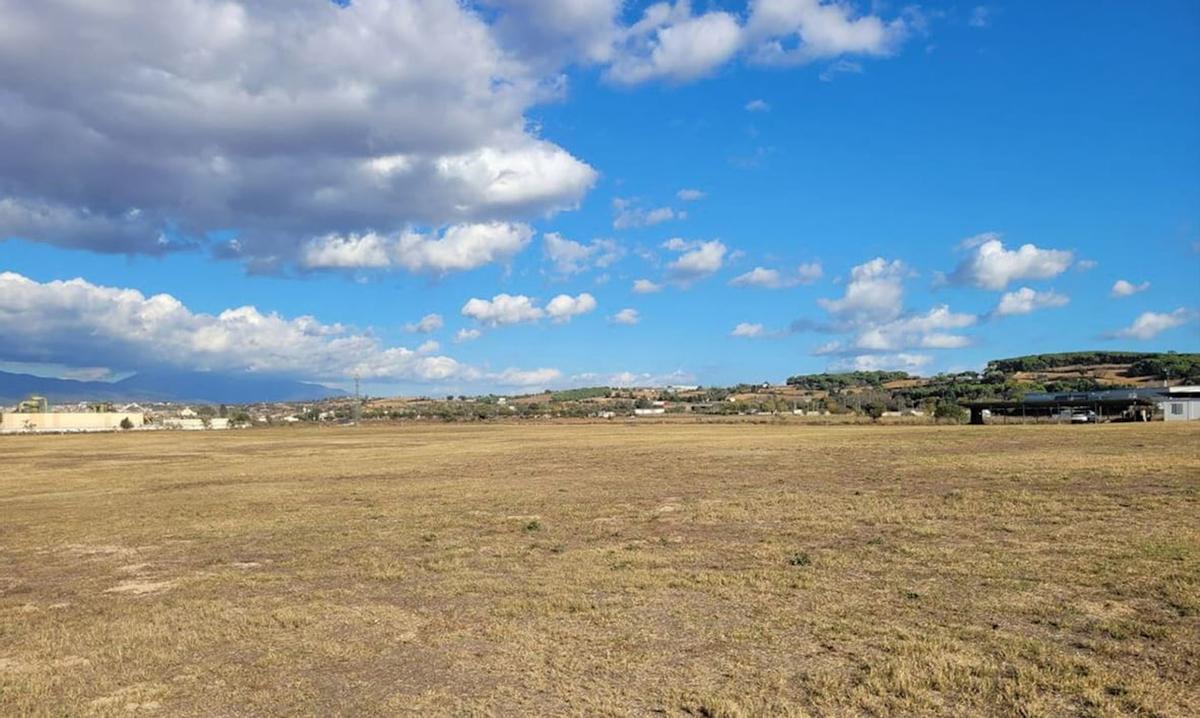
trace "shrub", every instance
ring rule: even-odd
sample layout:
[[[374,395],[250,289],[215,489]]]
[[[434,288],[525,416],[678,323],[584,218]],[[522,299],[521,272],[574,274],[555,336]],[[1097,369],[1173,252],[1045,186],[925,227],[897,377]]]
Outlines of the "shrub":
[[[941,420],[946,420],[958,422],[962,421],[965,417],[967,413],[965,409],[956,403],[949,401],[941,401],[936,406],[934,412],[934,418]]]
[[[120,423],[120,427],[124,430],[128,430],[134,428],[134,424],[133,423],[128,416],[123,417]]]

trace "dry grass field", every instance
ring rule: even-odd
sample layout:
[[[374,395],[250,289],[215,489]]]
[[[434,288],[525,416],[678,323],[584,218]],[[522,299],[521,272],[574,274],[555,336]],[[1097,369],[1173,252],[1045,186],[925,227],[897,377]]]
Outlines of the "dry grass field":
[[[912,427],[612,423],[589,425],[451,425],[1,438],[0,443],[0,715],[677,715],[1194,716],[1200,714],[1200,425]]]

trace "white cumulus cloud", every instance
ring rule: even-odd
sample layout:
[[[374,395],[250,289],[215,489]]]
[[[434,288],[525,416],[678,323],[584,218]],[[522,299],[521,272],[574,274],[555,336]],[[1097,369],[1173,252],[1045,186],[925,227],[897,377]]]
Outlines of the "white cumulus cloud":
[[[911,373],[919,373],[932,362],[933,357],[929,355],[908,353],[896,353],[892,354],[871,354],[848,357],[837,361],[830,365],[830,369],[834,371],[903,371]]]
[[[765,335],[765,329],[763,324],[759,323],[748,323],[744,322],[736,325],[729,335],[733,337],[746,338],[759,338]]]
[[[819,299],[818,304],[838,319],[853,323],[861,323],[891,320],[903,313],[903,280],[909,271],[900,260],[889,261],[878,257],[853,268],[842,297],[838,299]]]
[[[640,294],[647,294],[660,292],[663,288],[660,284],[654,282],[648,279],[643,278],[635,280],[632,287],[632,292]]]
[[[591,294],[585,292],[573,297],[566,294],[556,295],[546,306],[546,316],[556,322],[568,322],[571,318],[596,310],[597,302]]]
[[[774,65],[795,65],[849,54],[875,56],[884,56],[893,53],[912,31],[911,23],[901,18],[888,21],[876,15],[856,15],[850,3],[827,3],[820,0],[753,0],[745,31],[747,45],[753,61]]]
[[[615,324],[626,325],[637,325],[640,321],[640,314],[636,309],[630,308],[625,308],[620,310],[610,317],[610,321]]]
[[[673,281],[683,284],[688,284],[708,276],[721,269],[724,263],[728,247],[718,240],[704,241],[690,241],[679,238],[672,238],[663,244],[663,248],[680,253],[679,257],[667,265],[667,276]]]
[[[80,279],[41,283],[12,272],[0,273],[0,334],[6,338],[0,345],[0,361],[72,366],[80,356],[94,363],[96,357],[103,357],[111,370],[124,371],[175,369],[191,371],[238,372],[312,380],[341,381],[353,376],[382,381],[434,383],[447,381],[474,382],[496,381],[495,374],[438,354],[436,344],[425,343],[418,350],[386,346],[376,336],[339,324],[325,324],[310,315],[288,318],[250,306],[231,308],[216,314],[194,312],[168,293],[146,296],[137,290],[102,286]]]
[[[1122,298],[1146,291],[1150,288],[1151,284],[1148,280],[1135,284],[1123,279],[1119,279],[1113,285],[1110,292],[1111,296],[1115,298]]]
[[[461,310],[462,315],[488,326],[497,326],[536,322],[544,318],[548,318],[559,323],[568,321],[573,317],[593,311],[597,306],[595,298],[586,292],[574,297],[566,294],[556,295],[544,308],[540,307],[534,299],[524,295],[510,295],[502,292],[489,300],[477,298],[472,298],[465,303]]]
[[[681,0],[674,4],[656,3],[646,9],[642,19],[624,32],[620,48],[606,74],[609,79],[622,84],[635,84],[654,79],[665,79],[676,82],[693,80],[709,74],[734,56],[740,47],[742,28],[733,14],[716,10],[699,16],[692,15],[688,0]]]
[[[461,309],[461,314],[483,324],[491,326],[507,325],[537,321],[545,315],[544,310],[537,306],[532,298],[524,295],[510,295],[502,292],[489,300],[477,298],[470,298]]]
[[[1017,290],[1003,294],[992,314],[998,316],[1021,315],[1031,313],[1038,309],[1064,306],[1070,302],[1068,297],[1054,291],[1036,291],[1028,287],[1023,287]]]
[[[416,322],[404,325],[407,332],[414,333],[431,333],[442,328],[444,324],[442,316],[436,313],[431,313],[426,315]]]
[[[953,331],[973,326],[979,320],[975,315],[954,312],[946,305],[940,305],[923,314],[912,315],[867,328],[858,335],[854,342],[854,347],[859,350],[882,351],[892,351],[911,348],[940,349],[960,348],[969,345],[969,338],[953,333]]]
[[[906,9],[903,17],[886,20],[875,14],[858,15],[849,3],[814,0],[751,0],[744,18],[718,8],[696,15],[689,0],[651,3],[636,23],[616,31],[612,57],[605,75],[611,82],[635,84],[659,79],[679,84],[712,74],[739,54],[758,64],[791,66],[846,56],[886,56],[894,53],[908,36],[922,29],[925,20],[915,8]],[[758,109],[760,100],[750,102],[746,109]]]
[[[1071,267],[1074,253],[1065,250],[1043,249],[1031,244],[1025,244],[1015,250],[1007,250],[997,233],[986,233],[965,240],[959,246],[971,252],[950,276],[951,280],[989,290],[1003,290],[1012,282],[1020,280],[1053,278]]]

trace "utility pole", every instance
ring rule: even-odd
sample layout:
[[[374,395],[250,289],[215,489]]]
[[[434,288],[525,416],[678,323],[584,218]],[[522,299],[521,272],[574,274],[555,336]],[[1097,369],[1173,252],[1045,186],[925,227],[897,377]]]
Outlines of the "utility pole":
[[[361,410],[360,379],[357,371],[354,376],[355,392],[355,397],[352,409],[352,420],[356,426],[361,421]]]

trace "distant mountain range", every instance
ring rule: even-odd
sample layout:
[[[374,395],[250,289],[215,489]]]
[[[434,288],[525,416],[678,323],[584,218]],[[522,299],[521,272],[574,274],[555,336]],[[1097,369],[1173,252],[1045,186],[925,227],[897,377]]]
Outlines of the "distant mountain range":
[[[231,375],[200,372],[166,372],[140,373],[115,382],[87,381],[48,378],[25,374],[0,371],[0,403],[13,404],[33,394],[44,396],[53,404],[83,401],[161,401],[228,404],[285,401],[305,401],[347,395],[344,391],[320,385],[285,379],[257,377],[250,375]]]

